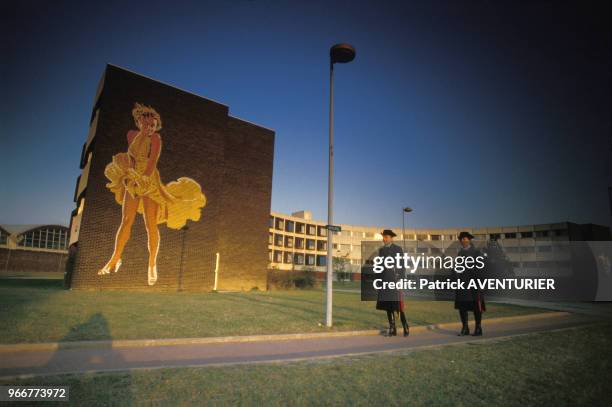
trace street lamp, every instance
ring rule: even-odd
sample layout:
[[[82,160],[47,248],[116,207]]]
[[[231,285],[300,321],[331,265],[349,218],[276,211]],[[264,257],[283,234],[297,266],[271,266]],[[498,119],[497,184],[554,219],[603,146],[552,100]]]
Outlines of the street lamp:
[[[333,231],[328,228],[333,225],[333,68],[335,63],[347,63],[351,61],[355,58],[355,51],[354,47],[348,44],[336,44],[330,48],[330,94],[329,117],[329,161],[328,184],[328,206],[327,255],[326,264],[327,268],[326,289],[326,327],[332,327],[332,301],[333,267],[333,246],[332,241]]]
[[[404,207],[402,211],[402,229],[403,249],[405,253],[406,251],[405,240],[405,214],[413,211],[413,209],[409,207]]]

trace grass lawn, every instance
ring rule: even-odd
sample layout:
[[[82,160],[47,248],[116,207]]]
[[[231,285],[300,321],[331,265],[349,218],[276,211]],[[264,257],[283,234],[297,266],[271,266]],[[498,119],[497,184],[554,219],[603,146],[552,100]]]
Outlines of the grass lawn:
[[[88,340],[199,337],[310,332],[322,332],[327,329],[320,325],[324,317],[324,291],[320,289],[305,290],[238,293],[159,293],[104,291],[70,291],[62,289],[62,281],[44,280],[20,280],[0,279],[0,320],[2,324],[0,344]],[[385,312],[375,311],[375,302],[361,302],[359,292],[334,292],[334,330],[380,329],[386,326]],[[423,325],[459,320],[451,302],[410,300],[407,304],[407,316],[411,325]],[[490,303],[485,318],[544,312],[538,309]],[[336,288],[343,289],[343,284],[335,284]]]
[[[560,331],[532,334],[508,339],[416,351],[287,363],[243,365],[216,367],[139,370],[121,373],[70,375],[0,382],[4,385],[70,385],[70,404],[77,405],[219,405],[271,406],[282,405],[379,406],[383,405],[488,406],[529,406],[536,405],[597,406],[611,405],[612,401],[609,373],[612,369],[612,324],[608,323]]]

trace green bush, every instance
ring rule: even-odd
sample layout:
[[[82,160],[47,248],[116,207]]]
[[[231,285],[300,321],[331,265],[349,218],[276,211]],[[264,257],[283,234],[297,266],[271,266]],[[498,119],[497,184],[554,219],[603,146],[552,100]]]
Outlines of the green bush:
[[[268,289],[309,289],[314,288],[318,285],[316,279],[314,271],[309,269],[303,270],[296,270],[286,271],[284,270],[268,269]]]

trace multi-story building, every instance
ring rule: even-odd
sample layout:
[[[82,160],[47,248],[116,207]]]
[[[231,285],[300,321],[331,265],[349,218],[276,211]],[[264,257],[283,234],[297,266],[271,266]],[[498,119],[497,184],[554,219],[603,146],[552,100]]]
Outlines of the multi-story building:
[[[350,272],[359,272],[362,264],[362,242],[382,240],[381,230],[392,229],[397,233],[396,242],[400,245],[405,245],[406,253],[433,255],[447,252],[454,247],[458,247],[457,236],[462,231],[468,231],[475,236],[474,242],[476,246],[484,246],[492,242],[503,251],[517,274],[545,265],[558,264],[568,261],[568,252],[562,242],[593,240],[610,240],[610,231],[608,227],[589,224],[581,225],[569,222],[560,223],[473,228],[423,229],[407,228],[402,232],[401,228],[385,226],[374,227],[340,224],[341,231],[333,236],[333,257],[344,258]],[[271,213],[269,223],[268,251],[271,268],[286,270],[301,269],[325,270],[327,251],[327,231],[325,222],[313,220],[310,211],[301,211],[288,215],[275,212]]]

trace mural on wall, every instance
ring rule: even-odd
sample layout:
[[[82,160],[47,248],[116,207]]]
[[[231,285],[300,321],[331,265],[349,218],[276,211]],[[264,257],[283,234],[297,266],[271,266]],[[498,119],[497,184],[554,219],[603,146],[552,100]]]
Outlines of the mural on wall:
[[[122,206],[121,223],[116,233],[114,249],[110,259],[97,274],[104,275],[119,271],[122,262],[121,257],[126,244],[129,240],[133,223],[138,213],[143,216],[147,235],[149,256],[148,265],[148,284],[153,285],[157,280],[157,267],[156,262],[160,240],[158,225],[165,223],[170,229],[180,229],[186,224],[187,220],[198,221],[201,215],[201,209],[206,205],[206,199],[198,182],[188,177],[181,177],[176,180],[163,185],[157,166],[162,148],[162,139],[159,133],[162,127],[161,116],[151,107],[137,103],[131,112],[138,130],[130,130],[127,134],[128,151],[114,155],[111,162],[105,168],[105,176],[111,181],[105,185],[115,196],[116,202]]]

